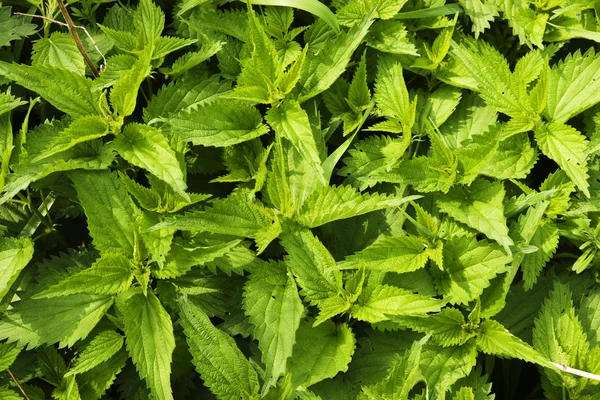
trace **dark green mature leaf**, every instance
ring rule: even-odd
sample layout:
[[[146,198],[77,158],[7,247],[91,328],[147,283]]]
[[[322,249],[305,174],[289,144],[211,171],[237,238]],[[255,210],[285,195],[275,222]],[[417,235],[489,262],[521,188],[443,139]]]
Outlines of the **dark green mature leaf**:
[[[31,23],[29,23],[27,17],[21,16],[11,15],[12,7],[0,7],[0,47],[8,46],[10,42],[33,34],[36,32],[37,26]]]
[[[15,238],[5,237],[0,239],[0,300],[7,294],[11,286],[18,277],[20,273],[26,266],[32,258],[34,249],[32,241],[28,238]]]

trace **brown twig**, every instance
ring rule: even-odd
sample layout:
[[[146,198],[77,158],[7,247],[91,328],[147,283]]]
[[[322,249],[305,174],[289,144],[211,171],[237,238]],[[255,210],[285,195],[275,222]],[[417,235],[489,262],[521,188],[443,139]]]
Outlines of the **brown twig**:
[[[84,47],[80,39],[75,26],[67,9],[62,0],[57,0],[57,3],[64,18],[69,30],[73,37],[76,45],[78,49],[84,58],[86,63],[96,78],[99,77],[99,72]]]
[[[103,64],[101,64],[101,69],[107,65],[107,61],[104,55],[99,48],[95,40],[84,26],[79,26],[75,25],[72,27],[83,30],[84,32],[91,42],[95,49],[102,58],[103,60]],[[42,15],[38,15],[18,12],[15,12],[16,15],[20,15],[35,18],[39,18],[62,26],[69,27],[68,24]]]
[[[30,399],[27,395],[24,389],[21,385],[17,379],[10,370],[10,369],[7,368],[6,370],[14,382],[18,387],[25,398],[26,400],[30,400]]]

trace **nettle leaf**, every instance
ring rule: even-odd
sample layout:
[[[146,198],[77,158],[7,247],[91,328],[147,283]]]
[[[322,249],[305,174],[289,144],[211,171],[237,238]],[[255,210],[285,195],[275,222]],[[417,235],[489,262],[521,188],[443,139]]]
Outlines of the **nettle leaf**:
[[[492,182],[482,179],[477,179],[468,187],[457,186],[451,189],[448,193],[441,196],[437,203],[440,210],[448,214],[456,220],[469,226],[484,234],[489,238],[494,240],[504,247],[505,251],[511,255],[509,248],[513,243],[512,239],[508,235],[508,229],[504,212],[503,202],[505,193],[502,183],[498,181]]]
[[[28,238],[18,238],[2,237],[0,241],[0,301],[8,293],[12,285],[16,280],[23,269],[27,266],[33,255],[33,242]]]
[[[259,385],[258,376],[252,365],[240,351],[232,337],[215,327],[205,313],[197,306],[185,298],[179,298],[181,320],[196,370],[199,372],[204,382],[217,397],[228,400],[236,400],[242,398],[259,398]]]
[[[0,74],[24,87],[37,93],[55,107],[75,118],[90,115],[103,115],[100,106],[100,93],[92,90],[92,81],[79,74],[63,69],[47,66],[30,66],[0,62]]]
[[[529,345],[513,335],[499,323],[493,320],[485,320],[479,327],[479,334],[477,338],[477,345],[485,354],[492,354],[504,358],[516,358],[520,359],[543,366],[547,366],[547,360]]]
[[[462,0],[459,2],[473,23],[472,31],[476,38],[487,29],[490,28],[490,22],[493,22],[496,16],[498,16],[498,10],[496,5],[492,3],[483,2],[480,0]]]
[[[297,93],[299,102],[301,103],[319,94],[329,88],[344,71],[352,55],[356,49],[362,42],[374,20],[372,14],[364,18],[346,33],[342,32],[337,35],[336,39],[329,42],[316,54],[309,54],[305,62],[301,77],[293,93]]]
[[[27,17],[18,15],[12,15],[12,7],[0,7],[0,47],[9,46],[10,42],[36,33],[37,27],[35,24],[29,23]]]
[[[250,140],[268,133],[268,127],[262,123],[262,116],[255,107],[243,103],[224,99],[209,103],[202,104],[187,111],[168,118],[168,122],[184,141],[188,141],[196,145],[220,147],[229,146]]]
[[[296,340],[290,365],[290,371],[292,378],[292,385],[294,389],[306,388],[325,379],[332,378],[340,372],[346,371],[354,353],[356,340],[351,328],[346,324],[335,325],[332,321],[327,321],[314,328],[309,322],[302,323],[296,334]]]
[[[118,253],[131,258],[134,253],[136,229],[136,219],[138,211],[125,189],[121,184],[116,174],[105,171],[90,172],[76,171],[71,174],[71,178],[77,191],[78,197],[86,213],[88,226],[94,245],[103,253]]]
[[[126,160],[132,164],[143,168],[149,171],[155,176],[169,184],[175,192],[182,196],[185,200],[190,201],[189,195],[185,192],[187,188],[184,172],[181,167],[175,151],[171,147],[167,139],[160,130],[150,126],[141,124],[132,123],[125,126],[121,135],[117,136],[113,143],[118,153]]]
[[[461,311],[455,308],[448,307],[436,314],[431,314],[425,317],[423,315],[417,316],[404,315],[396,316],[392,316],[391,320],[401,326],[409,328],[415,331],[432,335],[431,340],[444,347],[455,346],[464,344],[476,334],[467,329],[465,318]]]
[[[244,288],[244,310],[254,328],[254,337],[258,340],[263,362],[266,367],[266,383],[263,392],[275,384],[279,376],[285,373],[288,359],[292,356],[293,347],[296,340],[296,332],[300,324],[300,319],[304,311],[293,276],[288,275],[284,264],[265,263],[251,273],[249,279]]]
[[[401,122],[403,131],[408,133],[413,125],[415,120],[415,115],[416,101],[411,102],[409,96],[403,77],[403,71],[400,61],[390,56],[385,56],[380,58],[377,68],[377,73],[375,91],[375,98],[379,114],[388,118],[399,120]]]
[[[542,152],[557,163],[561,168],[586,196],[590,197],[588,178],[588,169],[586,159],[586,151],[588,146],[588,142],[582,134],[574,128],[565,124],[554,122],[549,124],[536,127],[535,132],[535,138]]]
[[[471,341],[461,346],[455,346],[443,348],[429,343],[422,350],[420,362],[421,370],[428,386],[429,390],[429,394],[432,398],[445,399],[447,390],[459,379],[468,375],[475,364],[477,352],[475,344]]]
[[[438,283],[441,290],[444,294],[444,298],[451,303],[465,304],[478,298],[496,275],[506,272],[508,265],[512,258],[506,255],[499,246],[483,241],[479,242],[474,238],[455,238],[446,242],[444,246],[444,268]]]
[[[122,73],[111,89],[109,99],[112,106],[116,113],[123,118],[132,114],[136,107],[139,88],[142,83],[151,72],[150,51],[147,49],[141,53],[139,57],[131,67]]]
[[[85,269],[72,275],[39,293],[34,296],[34,298],[48,298],[81,293],[102,295],[100,294],[116,294],[124,291],[131,284],[133,276],[132,271],[132,265],[126,257],[120,254],[105,253],[89,269]]]
[[[127,349],[139,374],[146,382],[153,395],[158,399],[173,399],[170,379],[172,355],[175,345],[172,322],[170,317],[157,297],[149,290],[145,295],[140,287],[130,289],[117,297],[117,305],[123,316],[123,320]]]
[[[115,331],[107,330],[99,333],[81,350],[75,364],[73,365],[65,375],[65,377],[73,375],[78,375],[91,370],[113,357],[123,346],[124,337]]]
[[[50,37],[40,39],[34,43],[32,57],[32,65],[43,66],[48,66],[70,71],[80,75],[85,75],[85,62],[74,41],[71,34],[59,32],[53,32]]]
[[[77,294],[47,299],[31,299],[23,300],[13,303],[13,307],[0,321],[0,338],[7,339],[9,343],[16,342],[20,345],[27,345],[30,349],[45,344],[59,343],[59,347],[69,346],[86,337],[113,304],[113,297],[106,295],[97,295]]]

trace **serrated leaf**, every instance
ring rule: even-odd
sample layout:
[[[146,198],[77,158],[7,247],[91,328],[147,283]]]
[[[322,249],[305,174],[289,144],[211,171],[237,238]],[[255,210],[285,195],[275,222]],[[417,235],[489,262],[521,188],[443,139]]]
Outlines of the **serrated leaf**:
[[[28,238],[16,238],[4,237],[0,239],[0,300],[7,294],[11,286],[16,280],[21,272],[27,265],[32,258],[34,249],[32,241]]]
[[[213,325],[206,314],[193,303],[184,298],[179,299],[181,321],[193,359],[194,364],[204,382],[217,397],[226,400],[237,400],[241,398],[259,398],[259,388],[258,375],[249,362],[239,349],[231,337]]]
[[[308,323],[301,324],[296,334],[296,341],[293,352],[294,356],[291,361],[290,370],[292,378],[292,387],[297,388],[306,388],[325,379],[332,378],[340,372],[346,371],[355,349],[355,337],[350,327],[345,324],[336,325],[329,320],[315,327]]]
[[[263,389],[263,393],[275,384],[280,375],[285,374],[288,358],[292,356],[293,346],[296,340],[296,334],[304,308],[300,299],[294,279],[288,275],[285,266],[281,264],[265,264],[251,273],[249,279],[244,288],[244,310],[254,328],[254,336],[258,341],[262,356],[262,360],[266,367],[266,385]]]
[[[480,0],[461,0],[459,2],[473,23],[472,31],[476,38],[487,29],[490,28],[490,22],[493,22],[498,13],[497,6],[493,3],[483,2]]]
[[[183,140],[191,142],[195,145],[199,145],[219,147],[229,146],[256,138],[268,132],[268,127],[262,123],[262,118],[258,110],[249,105],[231,100],[218,100],[214,102],[198,106],[185,113],[181,113],[170,117],[168,121],[176,133],[180,135]]]
[[[427,245],[420,239],[409,235],[405,236],[393,237],[387,237],[377,241],[363,250],[353,255],[349,256],[342,262],[338,264],[339,269],[364,268],[367,270],[372,270],[401,273],[411,272],[424,267],[428,259]]]
[[[134,165],[138,166],[147,170],[160,179],[171,185],[174,191],[183,197],[186,201],[190,201],[189,195],[186,193],[187,185],[185,181],[185,176],[175,152],[170,146],[168,141],[160,130],[147,125],[132,123],[125,126],[121,135],[116,138],[113,143],[116,149],[122,157]]]
[[[559,232],[557,227],[552,221],[546,220],[542,220],[536,227],[535,232],[531,238],[529,244],[537,247],[537,251],[529,254],[525,254],[521,263],[523,272],[524,286],[526,290],[531,289],[535,283],[542,270],[546,264],[554,254],[558,246],[559,240]]]
[[[103,115],[100,106],[100,94],[92,90],[92,81],[83,76],[67,70],[46,66],[30,66],[0,62],[0,74],[16,82],[22,86],[37,93],[55,107],[75,118],[90,115]]]
[[[9,343],[16,342],[20,345],[28,345],[29,349],[45,344],[53,344],[59,342],[59,347],[71,346],[79,340],[85,338],[100,320],[113,303],[113,296],[78,294],[50,299],[28,299],[13,303],[13,309],[0,320],[0,338],[7,339]]]
[[[113,383],[116,377],[121,371],[124,368],[129,357],[126,351],[123,349],[118,352],[108,360],[100,364],[92,369],[77,376],[77,380],[79,388],[80,395],[83,399],[98,400]]]
[[[223,48],[225,42],[216,41],[209,44],[204,44],[200,51],[186,53],[175,61],[170,68],[164,68],[160,70],[166,75],[173,77],[180,77],[216,54]]]
[[[512,258],[506,255],[499,246],[487,243],[487,241],[477,242],[476,238],[454,238],[444,244],[444,270],[438,283],[445,299],[452,303],[465,304],[478,298],[496,275],[506,272],[508,265]]]
[[[590,197],[588,178],[588,169],[586,161],[586,151],[588,146],[588,142],[584,136],[574,128],[565,124],[554,122],[549,124],[538,126],[535,130],[535,138],[542,152],[557,163],[561,168],[586,196]]]
[[[486,235],[489,238],[494,240],[504,247],[505,251],[510,254],[509,246],[513,245],[513,241],[508,235],[508,229],[504,212],[503,202],[505,193],[502,182],[492,182],[482,179],[477,179],[472,183],[470,187],[454,187],[447,194],[441,195],[437,203],[441,211],[446,213],[458,221],[467,225]]]
[[[94,244],[101,252],[110,253],[118,253],[130,257],[134,254],[135,231],[137,210],[124,187],[122,187],[116,174],[105,171],[100,172],[76,171],[71,174],[71,178],[77,191],[79,199],[86,213],[88,226]]]
[[[120,254],[105,253],[89,269],[85,269],[72,275],[43,291],[35,295],[34,298],[48,298],[81,293],[100,295],[111,294],[116,294],[125,290],[131,283],[133,277],[132,272],[132,265],[126,257]]]
[[[78,375],[91,370],[101,364],[113,357],[123,346],[124,337],[115,331],[107,330],[101,332],[97,335],[81,350],[75,363],[64,376]]]
[[[43,66],[48,66],[73,72],[79,75],[84,75],[86,66],[83,57],[76,46],[72,36],[70,34],[59,32],[53,32],[49,37],[40,39],[36,41],[33,47],[32,60],[32,65]]]
[[[450,387],[454,383],[459,379],[468,375],[475,364],[477,352],[473,342],[469,342],[461,346],[448,347],[444,348],[427,344],[422,350],[420,364],[422,372],[426,380],[429,391],[429,397],[444,400],[446,392]]]
[[[319,94],[329,88],[344,71],[353,53],[362,42],[367,33],[369,28],[373,22],[372,15],[368,15],[351,29],[347,33],[343,32],[339,34],[336,39],[328,43],[315,55],[308,56],[305,62],[302,74],[295,91],[298,95],[298,101],[301,103]]]
[[[60,132],[53,140],[49,142],[45,150],[40,154],[33,158],[32,162],[36,162],[53,155],[67,150],[75,146],[80,143],[100,138],[109,134],[109,125],[107,120],[99,116],[90,115],[90,116],[81,117],[76,119],[65,129]]]
[[[367,45],[380,51],[395,54],[403,54],[407,55],[418,56],[417,48],[408,36],[408,32],[404,24],[398,21],[391,20],[383,21],[380,20],[373,23],[366,38]]]
[[[37,28],[36,24],[29,23],[27,17],[18,15],[12,15],[12,7],[0,7],[0,47],[8,46],[11,41],[34,34]]]
[[[4,370],[10,367],[15,361],[23,349],[23,346],[20,346],[16,343],[2,343],[0,346],[0,368]]]
[[[109,97],[110,103],[117,114],[124,118],[132,114],[136,108],[138,92],[141,84],[151,72],[150,54],[150,50],[146,48],[140,55],[131,68],[121,73],[120,78],[114,83]]]
[[[123,316],[124,329],[126,336],[126,346],[139,374],[146,382],[152,393],[156,398],[161,400],[173,398],[170,380],[172,355],[175,345],[171,318],[155,295],[149,290],[145,296],[141,287],[130,289],[117,297],[117,305]]]
[[[444,347],[463,345],[475,334],[466,329],[466,323],[465,318],[461,312],[455,308],[444,308],[440,313],[428,315],[427,317],[419,316],[391,316],[393,322],[421,333],[431,334],[433,341]]]
[[[175,37],[166,36],[156,38],[154,53],[152,55],[152,59],[158,59],[162,58],[171,53],[191,45],[198,41],[195,39],[191,39]]]
[[[379,114],[386,117],[396,119],[400,121],[404,132],[409,132],[415,121],[415,110],[416,102],[411,103],[407,89],[404,81],[402,66],[399,61],[391,56],[384,56],[379,59],[377,69],[377,73],[374,98],[375,98]]]
[[[501,141],[492,157],[488,161],[480,173],[498,179],[522,179],[527,176],[537,161],[538,154],[535,148],[531,146],[530,140],[527,134],[521,133]]]
[[[529,345],[513,335],[499,323],[493,320],[485,320],[479,327],[479,333],[477,339],[477,345],[484,353],[494,355],[503,358],[516,358],[543,366],[547,366],[547,360],[543,357]]]

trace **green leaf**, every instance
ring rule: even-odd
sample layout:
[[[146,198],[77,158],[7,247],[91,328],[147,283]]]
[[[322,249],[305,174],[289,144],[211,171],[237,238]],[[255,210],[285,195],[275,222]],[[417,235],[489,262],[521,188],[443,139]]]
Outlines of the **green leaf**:
[[[492,157],[488,161],[481,171],[481,174],[489,176],[498,179],[524,179],[529,173],[537,161],[538,154],[535,148],[531,146],[529,135],[521,133],[501,141]]]
[[[399,197],[375,194],[362,194],[351,187],[347,186],[325,186],[316,190],[312,195],[307,198],[298,212],[297,221],[306,226],[312,228],[334,221],[352,217],[387,208],[395,207],[414,199],[420,196]]]
[[[20,346],[16,343],[2,343],[0,346],[0,368],[4,370],[10,367],[15,361],[23,349],[23,346]]]
[[[295,91],[298,93],[298,100],[300,104],[319,94],[329,88],[344,71],[353,53],[362,42],[367,33],[369,28],[373,22],[371,14],[358,23],[346,33],[343,32],[337,35],[336,39],[325,44],[324,48],[320,50],[317,54],[308,56],[305,62],[302,74]]]
[[[198,41],[195,39],[190,39],[175,37],[163,36],[165,37],[159,37],[156,39],[155,48],[152,57],[153,60],[162,58],[171,53],[191,45]]]
[[[244,288],[244,300],[243,305],[245,312],[254,328],[253,336],[258,340],[262,356],[262,360],[266,367],[265,375],[266,381],[263,393],[275,384],[280,375],[285,374],[287,361],[292,355],[293,346],[296,340],[296,334],[304,308],[300,299],[294,278],[287,274],[284,264],[266,264],[260,268],[256,268],[251,274]]]
[[[268,127],[262,123],[262,118],[257,109],[249,105],[231,100],[218,100],[214,102],[202,104],[185,112],[169,117],[168,121],[176,133],[180,135],[183,140],[191,142],[195,145],[199,145],[219,147],[229,146],[250,140],[268,133]]]
[[[33,256],[34,248],[33,242],[28,238],[16,238],[4,237],[0,239],[0,300],[4,298],[9,291],[12,285],[16,280],[21,272],[27,265]]]
[[[35,295],[34,298],[47,298],[82,293],[99,295],[112,294],[117,294],[126,290],[132,281],[132,265],[126,257],[120,254],[105,253],[89,269],[85,269],[69,276],[65,279],[43,291]]]
[[[113,143],[116,149],[123,158],[132,164],[138,166],[147,170],[160,179],[171,185],[174,191],[183,197],[186,201],[190,201],[189,195],[184,191],[188,188],[185,179],[185,174],[181,167],[175,151],[170,146],[168,141],[160,130],[147,125],[132,123],[125,126],[121,135],[116,138]]]
[[[366,38],[367,45],[380,51],[395,54],[403,54],[407,55],[418,56],[417,48],[413,42],[408,36],[408,32],[404,24],[398,21],[392,20],[384,21],[380,20],[373,23]]]
[[[137,210],[124,187],[122,187],[117,175],[106,171],[90,172],[76,171],[71,174],[71,178],[77,191],[78,197],[86,213],[88,226],[94,244],[102,253],[117,253],[131,258],[134,253],[135,231]]]
[[[406,235],[408,236],[391,237],[387,237],[377,241],[363,250],[355,254],[348,257],[342,262],[338,264],[339,269],[364,268],[367,270],[372,270],[401,273],[411,272],[424,267],[428,259],[428,253],[426,244],[421,239]]]
[[[45,150],[40,154],[33,158],[32,162],[36,162],[51,156],[65,151],[81,143],[103,137],[109,134],[109,125],[107,120],[99,116],[90,115],[78,118],[71,123],[68,127],[60,132],[53,140],[49,142]]]
[[[443,309],[440,313],[428,315],[427,317],[419,316],[395,316],[390,319],[401,326],[407,327],[415,331],[433,335],[431,340],[444,347],[463,345],[475,334],[467,329],[465,318],[460,310],[448,307]]]
[[[290,371],[292,378],[292,385],[295,389],[308,387],[325,379],[332,378],[339,373],[347,370],[355,349],[355,337],[350,327],[345,324],[336,325],[332,321],[327,321],[313,328],[310,323],[302,323],[296,334],[296,341],[293,352],[294,356],[291,360]]]
[[[28,17],[17,15],[12,15],[11,7],[0,7],[0,47],[9,46],[10,42],[36,33],[37,27],[35,24],[29,23]]]
[[[439,312],[445,302],[440,300],[412,293],[411,291],[388,285],[381,285],[370,289],[365,288],[350,311],[354,318],[372,323],[380,322],[388,319],[392,316],[403,315],[425,315],[430,312]]]
[[[215,327],[204,312],[197,306],[185,298],[180,298],[179,301],[181,321],[193,359],[194,364],[205,384],[218,398],[226,400],[237,400],[241,398],[259,398],[259,387],[258,376],[252,365],[240,351],[232,337]]]
[[[448,194],[441,195],[437,203],[441,211],[446,213],[456,220],[469,226],[484,234],[489,238],[494,240],[504,247],[505,251],[510,254],[509,246],[513,245],[513,241],[508,235],[508,230],[505,217],[503,204],[505,192],[502,182],[492,182],[482,179],[477,179],[468,187],[457,186],[451,189]]]
[[[452,303],[466,304],[471,301],[475,300],[482,294],[484,289],[489,286],[489,282],[497,275],[507,271],[508,265],[512,258],[506,255],[499,246],[483,241],[479,242],[474,238],[454,238],[444,244],[444,268],[439,283],[440,290],[444,293],[444,299]]]
[[[90,370],[81,374],[77,375],[77,383],[78,381],[80,395],[82,399],[98,400],[113,383],[116,377],[121,371],[124,368],[129,357],[125,350],[119,350],[113,357]]]
[[[85,338],[100,320],[113,303],[113,296],[79,294],[48,299],[31,299],[23,300],[13,303],[13,308],[0,321],[0,338],[7,339],[9,343],[16,342],[20,345],[27,345],[30,349],[44,344],[53,344],[59,342],[59,347],[71,346],[78,341]]]
[[[433,345],[426,345],[421,354],[420,366],[427,383],[430,398],[440,399],[443,400],[448,389],[459,379],[468,375],[475,364],[477,352],[473,342],[469,342],[461,346],[456,346],[443,348]]]
[[[339,26],[336,18],[329,8],[317,0],[249,0],[250,4],[270,6],[292,7],[298,9],[306,11],[320,18],[330,26],[335,32],[339,31]]]
[[[537,251],[529,254],[525,254],[521,263],[523,271],[524,286],[526,290],[531,289],[535,283],[543,268],[555,253],[559,242],[559,232],[557,227],[552,221],[546,220],[542,220],[536,227],[535,232],[528,244],[537,247]]]
[[[493,320],[485,320],[479,327],[479,333],[477,339],[477,345],[484,353],[494,355],[503,358],[516,358],[543,366],[547,366],[547,360],[543,357],[529,345],[513,335],[499,323]]]
[[[81,374],[91,370],[114,356],[123,346],[124,338],[118,332],[107,330],[99,333],[81,350],[75,363],[64,376],[66,377]]]
[[[472,22],[472,31],[477,39],[481,33],[483,33],[486,29],[490,28],[490,22],[493,22],[498,13],[497,6],[493,3],[483,2],[480,0],[460,0],[459,3],[463,8],[466,15],[468,15]]]
[[[100,106],[100,94],[92,90],[92,81],[83,76],[67,70],[46,66],[30,66],[0,62],[0,74],[28,89],[37,93],[56,108],[75,118],[90,115],[103,115]]]
[[[588,142],[585,137],[576,129],[568,125],[561,123],[554,122],[547,125],[540,125],[535,130],[535,138],[542,152],[557,163],[561,168],[585,195],[589,198],[590,196],[588,178],[588,169],[586,159],[586,151],[588,146]]]
[[[550,72],[547,91],[548,95],[545,115],[553,122],[564,123],[573,117],[600,102],[600,58],[595,53],[592,47],[583,56],[578,50],[571,54],[554,66]]]
[[[415,113],[416,101],[411,102],[409,96],[404,80],[402,66],[399,61],[391,56],[382,56],[379,60],[377,68],[376,85],[374,94],[379,114],[388,118],[396,119],[401,122],[403,131],[408,134],[415,121]]]
[[[370,103],[371,97],[370,91],[367,84],[367,76],[366,53],[364,53],[358,65],[351,83],[348,90],[348,96],[347,101],[351,108],[359,110],[366,109]]]
[[[324,183],[324,173],[321,164],[321,160],[314,135],[311,129],[311,125],[307,114],[296,101],[285,101],[277,107],[272,107],[267,114],[267,121],[277,133],[291,142],[301,155],[306,158],[307,162],[314,167],[317,176],[321,177]]]
[[[117,306],[123,316],[123,320],[127,349],[139,374],[146,382],[153,395],[158,399],[173,399],[170,379],[172,355],[175,345],[171,318],[155,295],[149,290],[145,296],[141,287],[130,289],[117,297]]]
[[[115,112],[124,118],[132,114],[136,108],[138,92],[141,84],[151,72],[150,53],[147,48],[135,62],[131,68],[121,73],[120,77],[114,84],[110,93],[109,100]]]
[[[39,66],[48,66],[73,72],[79,75],[84,75],[86,66],[83,57],[74,42],[72,35],[60,32],[54,32],[47,38],[40,39],[33,45],[32,61],[32,65]]]

